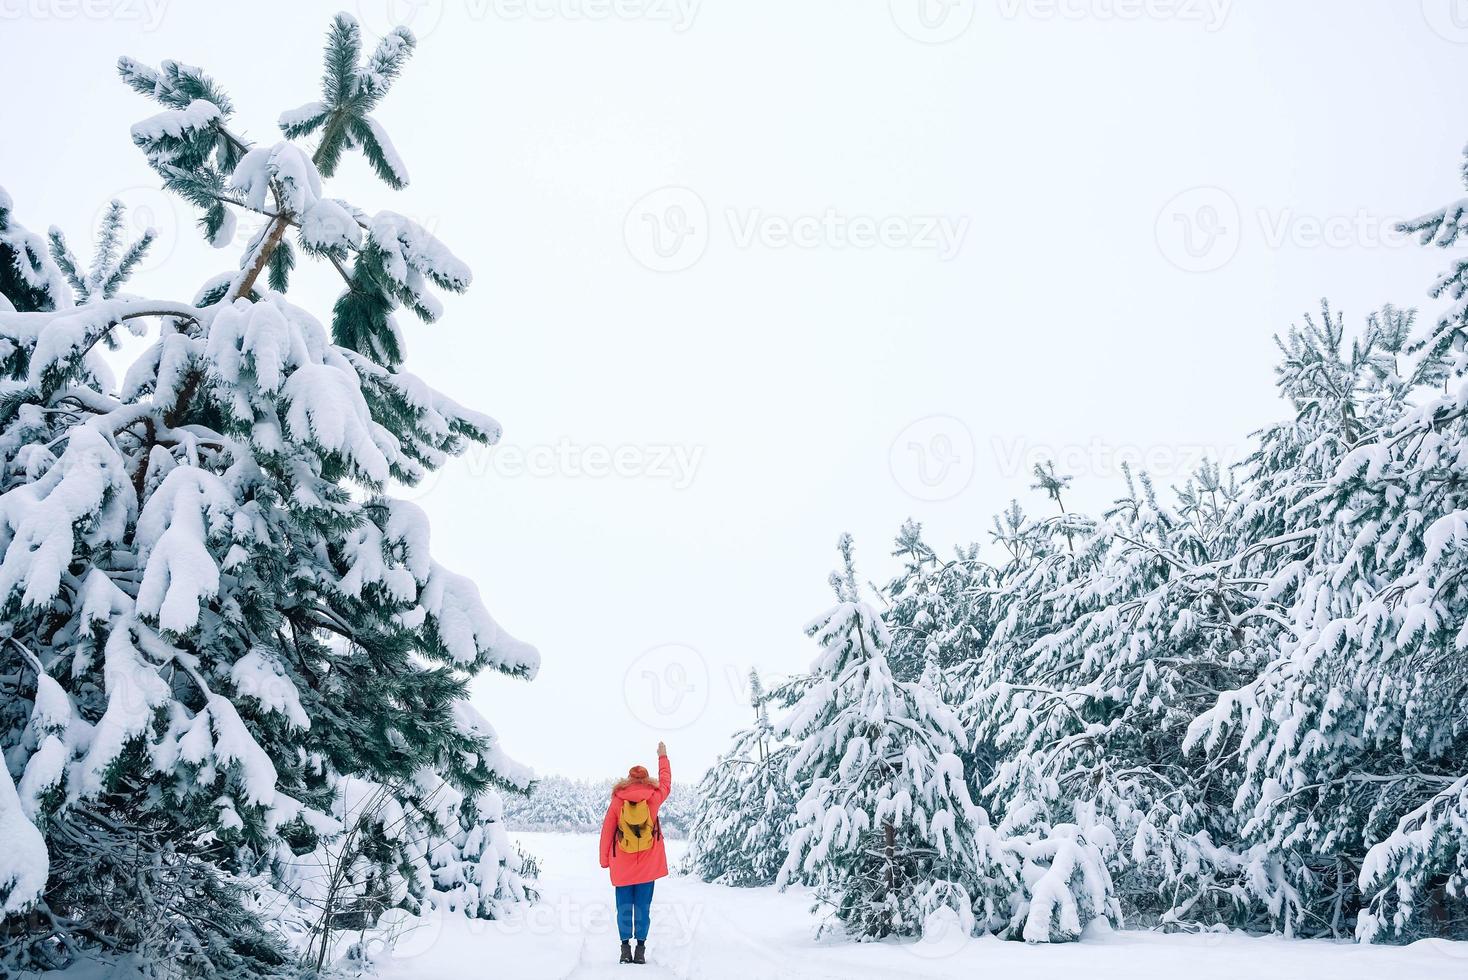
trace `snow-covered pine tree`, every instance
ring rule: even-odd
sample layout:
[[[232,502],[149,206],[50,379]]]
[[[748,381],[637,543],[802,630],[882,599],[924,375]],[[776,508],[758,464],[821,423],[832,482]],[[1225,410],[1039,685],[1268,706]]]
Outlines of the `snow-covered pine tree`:
[[[808,690],[780,725],[781,733],[800,740],[786,772],[808,788],[798,803],[789,856],[777,880],[784,885],[799,871],[816,883],[819,910],[824,906],[847,933],[860,939],[920,935],[930,916],[949,908],[967,930],[1007,922],[1012,910],[1009,898],[1019,886],[1016,862],[999,846],[984,811],[972,801],[956,748],[962,736],[958,720],[930,687],[894,680],[887,658],[892,638],[880,617],[859,595],[849,535],[840,542],[843,571],[831,577],[838,604],[807,629],[821,647]]]
[[[1117,843],[1107,819],[1089,802],[1064,800],[1054,780],[1044,776],[1029,758],[1021,757],[1015,765],[1019,774],[1006,780],[1009,795],[1004,802],[1004,815],[992,839],[1008,875],[989,882],[988,904],[996,910],[994,929],[1001,937],[1022,939],[1030,944],[1078,940],[1087,926],[1096,921],[1121,925],[1122,915],[1107,864],[1116,855]],[[1019,887],[1009,886],[1010,876],[1018,879]],[[1001,888],[1011,887],[1007,897]]]
[[[120,200],[113,200],[108,207],[99,230],[92,263],[83,271],[60,229],[53,226],[48,233],[50,254],[73,291],[78,305],[115,298],[118,290],[130,277],[157,237],[157,232],[149,227],[139,239],[129,244],[124,241],[126,209]]]
[[[450,911],[461,911],[472,917],[497,919],[513,908],[535,899],[537,895],[523,855],[509,839],[503,797],[493,790],[485,790],[473,796],[447,792],[444,805],[436,815],[436,825],[445,829],[434,835],[428,854],[436,894],[435,901]]]
[[[13,202],[4,189],[0,187],[0,312],[46,312],[70,307],[73,301],[69,286],[61,270],[49,256],[46,242],[17,222],[13,214]]]
[[[971,607],[971,599],[982,594],[991,570],[977,559],[977,546],[958,550],[952,559],[943,561],[923,539],[921,525],[909,519],[898,532],[893,555],[902,561],[902,570],[881,592],[889,604],[882,615],[893,638],[889,658],[895,679],[914,682],[932,665],[940,693],[946,693],[946,679],[963,663],[974,658],[987,640],[988,622]]]
[[[769,696],[757,671],[751,669],[749,686],[753,724],[735,733],[728,749],[718,758],[697,786],[700,805],[689,836],[688,869],[706,881],[740,887],[756,887],[774,884],[788,854],[788,841],[794,829],[795,803],[802,794],[800,786],[792,784],[786,773],[795,748],[790,742],[779,737],[769,715]]]
[[[322,183],[348,149],[358,149],[392,187],[404,183],[403,167],[371,114],[414,47],[410,33],[397,29],[363,58],[357,24],[339,14],[328,36],[323,99],[281,117],[288,140],[254,147],[232,129],[233,103],[202,70],[168,61],[157,71],[123,59],[122,78],[166,108],[131,131],[166,186],[198,205],[211,243],[228,247],[239,209],[269,217],[234,271],[205,284],[192,300],[124,298],[116,292],[129,252],[104,247],[76,306],[62,270],[1,202],[0,206],[0,510],[0,677],[3,681],[0,884],[10,962],[50,967],[87,948],[134,953],[183,973],[260,976],[290,969],[290,956],[263,919],[369,919],[384,907],[418,908],[434,887],[434,867],[475,859],[476,915],[519,893],[515,858],[480,827],[495,814],[495,792],[529,782],[464,700],[469,679],[484,669],[530,678],[539,656],[491,620],[473,584],[433,561],[423,512],[385,495],[390,478],[410,484],[466,444],[497,439],[494,420],[461,407],[400,368],[404,345],[391,312],[402,304],[430,321],[440,310],[429,284],[459,292],[470,272],[424,229],[390,211],[371,215],[324,195]],[[339,270],[347,286],[332,315],[332,333],[284,296],[296,249]],[[153,329],[157,336],[117,385],[96,350],[120,327]],[[297,887],[328,867],[347,867],[324,910]],[[314,150],[292,140],[314,134]]]
[[[1369,317],[1364,331],[1350,337],[1342,317],[1323,302],[1319,319],[1310,316],[1277,342],[1282,355],[1276,370],[1278,388],[1295,414],[1259,433],[1257,448],[1242,466],[1246,491],[1234,509],[1235,543],[1229,563],[1231,578],[1245,589],[1252,604],[1225,673],[1213,675],[1216,686],[1228,693],[1191,722],[1183,749],[1191,753],[1207,747],[1209,783],[1231,799],[1227,808],[1216,806],[1210,872],[1182,885],[1179,894],[1199,896],[1178,913],[1196,921],[1232,920],[1234,924],[1298,934],[1344,935],[1359,900],[1354,879],[1362,857],[1359,846],[1301,847],[1288,821],[1252,820],[1258,748],[1278,723],[1257,709],[1273,700],[1272,690],[1284,678],[1280,649],[1292,643],[1292,619],[1300,597],[1299,586],[1317,571],[1315,541],[1321,530],[1325,500],[1319,491],[1354,447],[1402,417],[1408,395],[1424,381],[1402,361],[1415,314],[1388,307]],[[1230,726],[1235,710],[1259,723],[1259,728]],[[1436,374],[1429,357],[1416,360],[1416,367]],[[1222,903],[1210,913],[1209,891]]]
[[[1067,569],[1063,577],[1045,580],[1043,602],[1032,599],[1031,584],[999,601],[1007,614],[983,662],[985,681],[969,708],[978,741],[994,745],[1004,761],[986,791],[1007,827],[1033,822],[1032,812],[1046,815],[1042,823],[1066,822],[1111,853],[1131,913],[1151,920],[1176,918],[1179,904],[1193,910],[1201,897],[1194,886],[1217,875],[1219,827],[1211,820],[1216,811],[1227,812],[1226,786],[1205,776],[1201,761],[1189,767],[1179,748],[1184,732],[1219,684],[1239,679],[1229,666],[1251,627],[1244,614],[1251,606],[1225,560],[1232,554],[1230,511],[1238,490],[1207,464],[1178,494],[1177,506],[1163,505],[1148,479],[1125,474],[1129,491],[1092,531],[1055,542],[1056,567]],[[1060,483],[1041,486],[1056,500]],[[1109,849],[1113,836],[1122,847]]]
[[[1442,392],[1387,429],[1402,460],[1376,476],[1376,497],[1398,504],[1397,493],[1420,494],[1428,523],[1412,560],[1393,553],[1395,577],[1360,618],[1374,628],[1383,603],[1395,603],[1393,621],[1382,632],[1398,627],[1394,641],[1399,647],[1390,675],[1378,661],[1371,677],[1370,733],[1399,751],[1403,762],[1394,783],[1377,783],[1382,802],[1389,801],[1400,815],[1391,831],[1375,841],[1362,863],[1360,880],[1367,906],[1358,919],[1356,935],[1364,941],[1432,934],[1468,940],[1468,724],[1468,592],[1462,583],[1468,568],[1468,525],[1462,476],[1468,451],[1468,258],[1459,253],[1449,270],[1431,287],[1430,296],[1455,300],[1417,349],[1419,357],[1412,380],[1420,385],[1442,380]],[[1420,233],[1422,243],[1448,248],[1461,245],[1468,198],[1404,224],[1403,231]],[[1365,477],[1370,480],[1376,459],[1367,463]]]
[[[1244,832],[1283,854],[1335,856],[1346,869],[1360,867],[1358,898],[1343,870],[1329,905],[1304,899],[1286,930],[1349,928],[1362,940],[1438,935],[1468,936],[1468,773],[1462,761],[1468,757],[1468,585],[1464,585],[1467,499],[1461,475],[1468,452],[1468,408],[1463,337],[1468,317],[1468,260],[1459,259],[1431,291],[1456,301],[1413,348],[1419,359],[1408,369],[1398,368],[1395,349],[1379,371],[1386,389],[1404,388],[1413,401],[1399,419],[1359,426],[1338,464],[1308,500],[1319,512],[1308,554],[1291,571],[1294,593],[1289,619],[1268,665],[1253,683],[1221,696],[1218,707],[1199,721],[1194,738],[1214,740],[1238,727],[1245,769],[1238,805],[1248,820]],[[1467,203],[1460,201],[1404,226],[1441,248],[1457,245]]]
[[[1002,514],[994,516],[991,538],[1003,555],[975,584],[966,598],[966,609],[960,618],[970,632],[984,638],[982,654],[961,660],[955,672],[958,689],[954,696],[965,722],[972,726],[974,720],[968,714],[971,698],[990,684],[993,671],[992,651],[1000,636],[1010,645],[1023,646],[1027,637],[1044,635],[1054,620],[1047,606],[1055,592],[1084,575],[1095,560],[1077,545],[1095,537],[1095,522],[1084,515],[1065,511],[1060,496],[1068,480],[1038,467],[1051,488],[1046,492],[1056,501],[1059,513],[1049,518],[1035,519],[1014,500]]]
[[[999,932],[1033,942],[1075,939],[1093,918],[1120,921],[1121,913],[1106,862],[1118,859],[1115,817],[1095,801],[1108,796],[1105,786],[1076,784],[1086,765],[1077,758],[1098,747],[1090,739],[1105,733],[1105,707],[1092,703],[1095,691],[1069,690],[1064,671],[1086,670],[1084,657],[1064,656],[1054,648],[1057,635],[1080,615],[1105,563],[1107,539],[1103,526],[1066,508],[1063,497],[1071,480],[1045,464],[1035,466],[1036,489],[1044,491],[1058,510],[1052,518],[1033,520],[1015,503],[994,521],[993,538],[1006,554],[968,606],[979,613],[990,635],[981,653],[960,665],[954,687],[970,737],[974,772],[997,819],[1000,845],[1022,863],[1022,886],[1010,899],[1015,912]]]
[[[990,537],[1003,554],[986,579],[968,598],[963,619],[974,631],[984,635],[982,652],[959,663],[949,679],[950,699],[956,705],[972,758],[971,777],[981,785],[987,785],[1003,755],[990,731],[1003,720],[992,716],[991,702],[995,685],[1003,680],[1009,663],[995,660],[995,650],[1002,646],[1019,651],[1050,631],[1055,620],[1048,603],[1086,573],[1094,559],[1083,548],[1078,554],[1075,541],[1088,541],[1094,536],[1094,522],[1084,516],[1063,512],[1051,518],[1035,519],[1014,499],[1002,514],[994,516]]]

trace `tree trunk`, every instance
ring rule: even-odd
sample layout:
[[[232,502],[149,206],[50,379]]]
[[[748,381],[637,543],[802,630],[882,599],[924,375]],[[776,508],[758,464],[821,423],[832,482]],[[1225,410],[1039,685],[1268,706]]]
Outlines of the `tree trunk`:
[[[231,302],[235,299],[248,296],[260,274],[266,267],[272,255],[280,243],[290,222],[288,217],[282,216],[275,219],[265,239],[262,243],[253,261],[247,269],[235,288],[225,298],[225,302]]]
[[[887,883],[889,890],[895,890],[896,886],[895,857],[895,826],[888,820],[884,826]]]

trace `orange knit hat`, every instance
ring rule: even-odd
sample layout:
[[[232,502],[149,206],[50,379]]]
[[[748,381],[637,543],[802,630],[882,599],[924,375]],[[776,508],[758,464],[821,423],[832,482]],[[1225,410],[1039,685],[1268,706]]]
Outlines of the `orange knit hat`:
[[[639,765],[635,765],[629,769],[628,778],[634,780],[646,780],[649,776],[649,772],[646,767]]]

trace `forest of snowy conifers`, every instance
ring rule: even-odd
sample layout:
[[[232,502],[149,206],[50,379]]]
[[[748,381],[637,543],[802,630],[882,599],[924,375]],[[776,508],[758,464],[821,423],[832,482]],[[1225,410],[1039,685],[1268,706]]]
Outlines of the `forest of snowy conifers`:
[[[503,820],[506,828],[512,831],[575,833],[600,833],[615,779],[594,780],[574,779],[557,775],[538,774],[530,792],[510,794],[504,799]],[[679,784],[677,793],[662,805],[659,812],[659,828],[667,838],[676,839],[687,837],[700,808],[700,798],[692,786]]]
[[[1126,474],[1127,493],[1100,515],[1067,508],[1068,477],[1043,464],[1034,469],[1035,503],[998,514],[983,544],[940,551],[909,521],[895,538],[903,572],[882,588],[862,587],[848,537],[841,540],[842,570],[831,577],[838,604],[809,627],[820,653],[810,671],[767,691],[752,677],[753,720],[705,778],[689,861],[706,880],[746,886],[799,881],[816,886],[819,910],[857,938],[920,934],[935,914],[972,930],[1035,942],[1076,940],[1091,919],[1183,930],[1222,928],[1379,942],[1468,935],[1468,352],[1468,262],[1447,251],[1430,316],[1389,307],[1354,324],[1325,306],[1280,337],[1276,378],[1288,414],[1256,436],[1251,456],[1232,472],[1207,464],[1182,486],[1158,487],[1142,472]],[[1407,224],[1429,247],[1450,248],[1468,228],[1468,199]]]

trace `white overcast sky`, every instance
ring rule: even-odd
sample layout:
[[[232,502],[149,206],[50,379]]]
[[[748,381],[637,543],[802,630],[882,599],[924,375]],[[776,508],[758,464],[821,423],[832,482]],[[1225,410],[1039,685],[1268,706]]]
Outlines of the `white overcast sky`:
[[[512,754],[543,772],[606,776],[651,759],[659,737],[688,777],[708,764],[747,715],[738,685],[750,664],[775,673],[801,669],[815,652],[801,627],[826,607],[838,533],[852,531],[866,577],[887,577],[891,536],[907,516],[923,521],[935,546],[987,538],[990,516],[1014,496],[1046,510],[1029,488],[1028,465],[1047,452],[1076,477],[1075,504],[1098,507],[1119,491],[1118,460],[1142,458],[1164,483],[1208,453],[1237,458],[1249,432],[1285,411],[1273,394],[1271,338],[1328,296],[1356,324],[1384,302],[1435,308],[1424,292],[1441,259],[1384,231],[1459,194],[1459,153],[1467,137],[1468,19],[1453,0],[528,0],[365,0],[347,9],[378,31],[397,19],[420,34],[420,50],[378,115],[408,164],[411,187],[393,193],[353,159],[327,190],[368,210],[395,209],[427,225],[475,269],[475,285],[432,327],[406,317],[410,370],[504,423],[508,449],[471,455],[413,494],[433,517],[437,558],[476,580],[498,621],[542,650],[544,669],[533,684],[484,677],[474,694]],[[120,196],[163,236],[134,291],[181,300],[238,256],[203,245],[186,208],[161,194],[127,130],[158,109],[116,81],[116,55],[204,65],[236,100],[236,125],[258,142],[277,139],[276,114],[317,97],[321,41],[335,4],[161,0],[0,0],[0,176],[25,224],[88,238],[107,199]],[[298,274],[294,298],[327,321],[338,281],[317,267]]]

